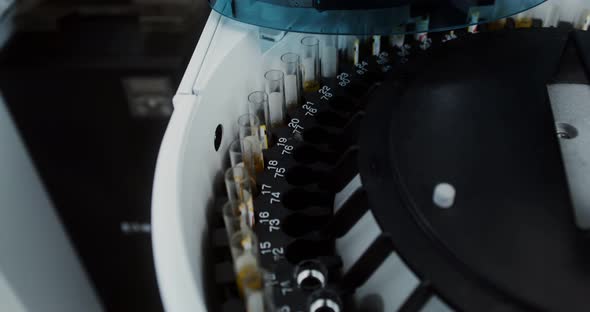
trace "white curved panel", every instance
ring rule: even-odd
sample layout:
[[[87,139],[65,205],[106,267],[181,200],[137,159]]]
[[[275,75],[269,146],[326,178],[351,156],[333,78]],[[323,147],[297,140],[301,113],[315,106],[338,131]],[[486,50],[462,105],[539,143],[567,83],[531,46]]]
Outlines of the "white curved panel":
[[[245,99],[249,91],[246,82],[251,72],[259,67],[261,55],[256,48],[256,41],[253,34],[234,32],[233,36],[228,32],[227,36],[222,37],[228,48],[221,63],[207,62],[208,68],[202,68],[201,72],[206,69],[212,74],[202,81],[202,85],[196,85],[199,95],[176,95],[175,100],[175,110],[163,140],[157,163],[152,202],[152,238],[158,283],[165,308],[169,311],[205,311],[205,300],[203,296],[203,241],[206,228],[206,211],[214,198],[214,186],[221,183],[220,175],[223,169],[228,147],[235,132],[234,125],[238,116],[246,111]],[[220,123],[223,127],[223,138],[219,151],[215,151],[214,146],[215,129]],[[249,62],[243,62],[244,56],[249,56]]]
[[[249,92],[263,88],[262,74],[268,68],[279,68],[278,59],[282,52],[296,47],[302,34],[289,34],[268,52],[262,51],[257,27],[241,24],[220,16],[212,12],[174,101],[175,110],[162,143],[155,176],[152,206],[153,240],[154,254],[159,285],[165,308],[169,311],[205,311],[202,258],[206,211],[213,201],[216,186],[223,192],[221,175],[225,164],[227,148],[235,133],[235,122],[238,116],[246,111],[246,98]],[[376,295],[383,297],[387,312],[399,306],[418,283],[417,278],[404,264],[397,255],[393,254],[378,271],[357,293],[359,302]],[[372,215],[367,214],[346,237],[337,242],[344,259],[348,268],[379,232]],[[559,5],[562,20],[574,20],[579,12],[574,6],[586,0],[563,0]],[[219,152],[213,149],[214,131],[218,124],[223,126],[224,134]],[[535,9],[533,16],[545,17],[550,4]],[[557,4],[558,0],[551,0],[551,4]]]
[[[24,305],[20,300],[0,270],[0,311],[23,312],[27,311]]]

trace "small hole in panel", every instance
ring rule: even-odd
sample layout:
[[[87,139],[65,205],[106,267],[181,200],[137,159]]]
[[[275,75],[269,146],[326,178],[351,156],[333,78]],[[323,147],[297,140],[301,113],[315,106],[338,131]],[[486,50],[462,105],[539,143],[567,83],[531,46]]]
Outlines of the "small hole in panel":
[[[222,141],[223,131],[223,126],[220,124],[215,128],[214,145],[215,151],[218,151]]]
[[[556,123],[556,129],[558,137],[558,138],[567,140],[576,138],[578,135],[578,131],[575,127],[570,124],[566,123]]]

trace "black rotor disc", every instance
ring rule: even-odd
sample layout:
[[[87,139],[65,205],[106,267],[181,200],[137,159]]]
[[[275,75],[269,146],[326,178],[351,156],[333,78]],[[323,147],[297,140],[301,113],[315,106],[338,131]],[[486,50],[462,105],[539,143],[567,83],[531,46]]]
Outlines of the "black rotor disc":
[[[430,281],[438,295],[458,310],[479,311],[541,310],[554,311],[587,311],[590,306],[590,243],[585,234],[576,227],[546,85],[556,80],[563,69],[566,48],[574,45],[581,60],[590,54],[583,49],[585,39],[590,43],[590,35],[573,35],[563,30],[530,30],[482,34],[451,43],[426,55],[400,79],[384,83],[371,99],[361,133],[360,166],[362,180],[369,196],[370,207],[383,231],[391,234],[399,254],[419,278]],[[440,182],[452,183],[457,192],[455,203],[450,209],[442,209],[432,204],[433,188]],[[583,61],[567,77],[584,77]]]

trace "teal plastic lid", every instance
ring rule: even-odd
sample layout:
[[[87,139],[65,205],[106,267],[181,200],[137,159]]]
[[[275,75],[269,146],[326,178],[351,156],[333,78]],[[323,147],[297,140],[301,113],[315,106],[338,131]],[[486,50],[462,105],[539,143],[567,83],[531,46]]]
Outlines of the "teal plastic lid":
[[[212,9],[227,17],[238,21],[263,27],[296,32],[334,34],[379,35],[433,31],[444,31],[492,21],[507,17],[528,10],[546,1],[544,0],[208,0]]]

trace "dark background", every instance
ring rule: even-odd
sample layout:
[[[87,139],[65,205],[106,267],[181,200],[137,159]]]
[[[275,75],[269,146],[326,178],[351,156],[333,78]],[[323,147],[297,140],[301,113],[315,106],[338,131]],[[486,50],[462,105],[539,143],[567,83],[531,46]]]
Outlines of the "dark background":
[[[172,109],[171,100],[196,44],[209,12],[206,0],[114,1],[45,1],[27,10],[19,9],[16,20],[17,30],[0,52],[0,90],[5,100],[54,204],[107,311],[161,311],[162,307],[157,288],[150,238],[150,208],[152,181],[159,147]]]

